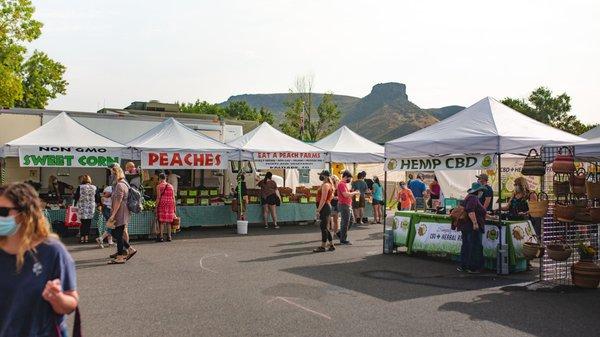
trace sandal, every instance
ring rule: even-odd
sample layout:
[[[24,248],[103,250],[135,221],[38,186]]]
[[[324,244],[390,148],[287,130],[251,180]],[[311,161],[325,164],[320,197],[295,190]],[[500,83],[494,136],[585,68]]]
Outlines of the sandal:
[[[319,247],[314,249],[313,252],[316,253],[324,252],[327,250],[323,247],[321,246]]]
[[[115,259],[108,262],[109,265],[114,264],[125,264],[126,261],[125,260],[121,260]]]
[[[130,260],[137,252],[137,250],[132,250],[131,253],[130,251],[126,257],[126,261]]]

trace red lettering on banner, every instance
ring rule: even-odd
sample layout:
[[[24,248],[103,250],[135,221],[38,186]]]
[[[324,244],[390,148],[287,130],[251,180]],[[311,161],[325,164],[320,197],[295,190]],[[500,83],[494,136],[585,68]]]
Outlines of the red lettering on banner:
[[[192,160],[191,159],[192,155],[188,153],[188,154],[185,155],[183,160],[187,166],[192,166],[193,164]]]
[[[213,155],[211,154],[205,154],[205,165],[208,166],[212,166],[213,164]]]
[[[148,162],[149,166],[151,166],[155,164],[159,159],[159,158],[158,154],[154,153],[148,153]]]
[[[215,166],[220,166],[221,162],[221,155],[217,154],[215,157]]]
[[[179,153],[174,153],[171,162],[171,166],[182,166],[182,161],[181,157]]]
[[[204,166],[204,159],[205,159],[203,155],[201,154],[194,154],[194,166]]]
[[[168,154],[166,153],[160,153],[159,155],[160,157],[159,162],[161,166],[168,166],[169,163],[167,162],[169,161]]]

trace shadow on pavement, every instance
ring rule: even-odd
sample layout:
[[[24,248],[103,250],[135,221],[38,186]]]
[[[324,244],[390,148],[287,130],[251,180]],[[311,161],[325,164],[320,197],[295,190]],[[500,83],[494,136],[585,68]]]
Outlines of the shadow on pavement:
[[[504,276],[488,273],[473,275],[456,272],[456,265],[450,261],[415,257],[409,257],[405,255],[393,254],[395,255],[376,255],[368,256],[359,261],[324,265],[296,267],[282,270],[287,272],[358,292],[390,302],[448,294],[456,292],[489,288],[534,281],[536,275],[532,273]]]
[[[470,302],[450,302],[440,306],[439,310],[457,312],[468,315],[473,320],[489,321],[537,336],[597,336],[600,323],[598,312],[600,312],[600,295],[597,290],[583,291],[575,289],[566,293],[552,293],[536,291],[508,291],[483,295]]]

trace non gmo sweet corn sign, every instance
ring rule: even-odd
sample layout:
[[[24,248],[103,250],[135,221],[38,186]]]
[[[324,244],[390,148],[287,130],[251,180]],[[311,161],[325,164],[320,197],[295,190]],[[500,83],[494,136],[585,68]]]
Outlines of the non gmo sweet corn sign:
[[[76,147],[57,147],[49,146],[41,147],[23,148],[19,148],[19,158],[21,167],[62,167],[105,168],[111,164],[120,162],[119,152],[104,148]]]
[[[480,170],[491,169],[495,167],[495,156],[491,154],[484,155],[470,155],[417,158],[393,159],[387,159],[385,167],[387,171],[424,171],[447,170]]]

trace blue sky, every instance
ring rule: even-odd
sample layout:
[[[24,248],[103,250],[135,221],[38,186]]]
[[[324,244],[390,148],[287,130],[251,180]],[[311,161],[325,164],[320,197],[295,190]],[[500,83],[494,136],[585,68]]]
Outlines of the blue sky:
[[[292,87],[297,75],[314,74],[315,91],[325,91],[362,97],[377,83],[394,81],[407,84],[409,100],[424,108],[457,104],[467,106],[486,96],[501,98],[508,96],[524,97],[537,86],[546,85],[556,92],[567,92],[572,98],[573,112],[586,122],[600,123],[600,106],[597,101],[600,85],[600,4],[596,1],[372,1],[164,1],[111,0],[97,1],[33,0],[37,8],[36,17],[45,24],[42,37],[32,44],[67,66],[68,94],[52,101],[49,108],[94,111],[102,107],[123,107],[136,100],[158,99],[165,102],[202,100],[220,102],[235,94],[285,92]]]

